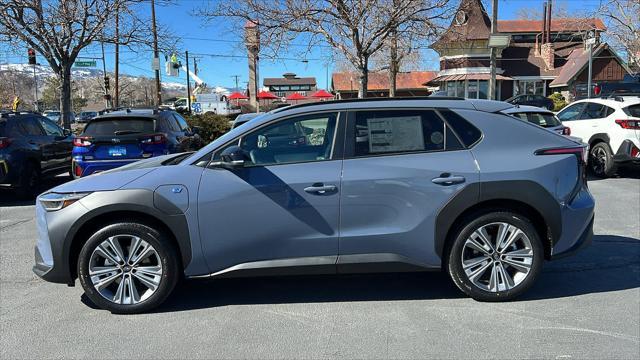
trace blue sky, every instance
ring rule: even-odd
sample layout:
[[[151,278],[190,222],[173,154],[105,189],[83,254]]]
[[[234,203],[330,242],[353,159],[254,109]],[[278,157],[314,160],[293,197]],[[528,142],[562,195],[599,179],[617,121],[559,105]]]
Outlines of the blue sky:
[[[204,19],[196,15],[203,2],[199,0],[191,1],[177,0],[177,4],[164,7],[157,7],[157,20],[168,27],[183,40],[181,46],[189,51],[191,56],[198,57],[199,76],[210,85],[230,87],[235,87],[234,75],[239,75],[239,83],[242,88],[248,79],[246,52],[242,46],[239,29],[234,29],[234,23],[224,19],[216,19],[209,23],[205,23]],[[293,72],[301,76],[316,76],[319,88],[327,88],[327,63],[325,59],[328,49],[320,47],[307,56],[307,62],[302,62],[294,48],[290,53],[281,55],[285,60],[271,61],[263,59],[260,63],[259,74],[260,78],[281,76],[284,72]],[[143,49],[134,51],[123,49],[121,57],[121,72],[133,75],[153,76],[151,65],[152,51]],[[499,0],[499,19],[516,19],[518,9],[525,7],[542,8],[542,0]],[[564,6],[571,12],[579,13],[597,8],[601,0],[556,0],[556,6]],[[438,70],[437,58],[431,50],[424,50],[423,63],[419,67],[425,70]],[[105,49],[107,56],[107,71],[113,71],[113,47],[108,45]],[[19,62],[26,62],[26,49],[24,55],[0,57],[0,61]],[[163,75],[163,81],[185,82],[185,74],[181,71],[180,78]],[[95,46],[83,53],[84,56],[100,56],[99,46]],[[329,63],[328,70],[330,76],[333,67]],[[491,0],[482,0],[490,4]],[[225,55],[220,57],[214,55]]]

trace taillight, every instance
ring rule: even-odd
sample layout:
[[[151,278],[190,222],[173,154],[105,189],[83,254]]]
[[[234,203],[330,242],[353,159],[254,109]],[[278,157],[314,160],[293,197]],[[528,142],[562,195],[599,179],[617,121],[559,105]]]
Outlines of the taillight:
[[[624,119],[619,119],[614,121],[624,129],[631,129],[640,130],[640,120]]]
[[[167,142],[167,137],[163,134],[153,134],[155,135],[151,135],[148,137],[143,138],[140,142],[146,145],[161,144],[163,144]]]
[[[73,141],[73,145],[79,147],[87,147],[92,145],[91,138],[89,137],[75,137]]]
[[[568,135],[567,136],[571,135],[571,129],[568,127],[564,127],[562,131],[563,136],[564,135]]]
[[[75,166],[74,170],[75,176],[80,177],[82,176],[82,169],[79,165],[75,164]]]
[[[5,137],[0,137],[0,149],[2,149],[6,148],[11,144],[12,140],[12,139]]]
[[[595,86],[593,90],[594,90],[594,95],[598,96],[599,94],[600,96],[601,90],[600,86]]]
[[[568,147],[552,148],[542,149],[535,151],[535,155],[555,155],[570,154],[575,155],[578,159],[580,163],[587,163],[588,151],[587,146],[576,146],[574,147]]]

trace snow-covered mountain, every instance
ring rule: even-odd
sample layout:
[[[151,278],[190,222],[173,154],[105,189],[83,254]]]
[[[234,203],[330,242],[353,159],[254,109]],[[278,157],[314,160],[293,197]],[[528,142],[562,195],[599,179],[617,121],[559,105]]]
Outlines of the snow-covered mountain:
[[[40,65],[18,64],[0,64],[0,73],[5,72],[14,72],[31,77],[33,76],[35,67],[35,74],[39,82],[41,82],[48,78],[55,76],[55,74],[49,66]],[[72,68],[72,79],[86,79],[90,78],[103,77],[103,71],[97,68]],[[186,91],[186,84],[175,82],[167,82],[163,81],[162,86],[164,90],[173,91]],[[133,76],[121,73],[121,77],[127,77],[134,81],[138,79],[149,78],[142,76]],[[114,76],[111,73],[110,76]]]

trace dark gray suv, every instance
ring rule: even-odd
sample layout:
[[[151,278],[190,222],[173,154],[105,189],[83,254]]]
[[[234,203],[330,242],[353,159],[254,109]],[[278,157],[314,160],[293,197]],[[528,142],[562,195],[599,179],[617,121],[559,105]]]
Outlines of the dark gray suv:
[[[235,276],[445,270],[462,291],[480,301],[510,300],[527,290],[539,275],[544,261],[567,255],[589,243],[592,236],[594,201],[587,188],[584,175],[585,148],[572,140],[500,113],[513,105],[493,101],[429,98],[425,99],[339,101],[300,105],[275,110],[227,133],[198,152],[154,158],[61,185],[39,196],[37,210],[39,237],[36,247],[34,272],[48,281],[73,284],[78,277],[88,297],[100,307],[119,313],[142,312],[159,305],[169,296],[179,278],[211,278]]]

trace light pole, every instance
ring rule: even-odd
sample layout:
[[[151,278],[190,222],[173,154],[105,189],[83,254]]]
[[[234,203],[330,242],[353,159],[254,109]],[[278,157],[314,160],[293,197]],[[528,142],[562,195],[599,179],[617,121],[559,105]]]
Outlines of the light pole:
[[[153,37],[154,59],[154,66],[159,63],[158,43],[157,34],[156,24],[155,9],[155,1],[151,0],[152,26]],[[161,88],[160,77],[159,65],[155,70],[156,95],[157,102],[157,106],[161,106],[162,102]]]

